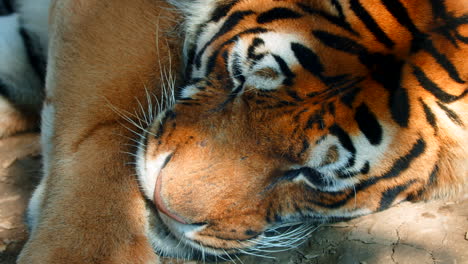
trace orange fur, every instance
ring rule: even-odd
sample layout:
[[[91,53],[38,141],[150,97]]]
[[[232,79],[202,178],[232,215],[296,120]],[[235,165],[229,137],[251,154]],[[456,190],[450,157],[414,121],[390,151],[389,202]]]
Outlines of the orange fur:
[[[334,1],[304,0],[276,1],[272,0],[214,1],[210,3],[232,6],[225,16],[238,11],[253,10],[234,26],[209,43],[208,53],[222,47],[213,61],[216,67],[206,76],[196,78],[197,92],[181,99],[159,119],[155,119],[141,144],[144,173],[139,178],[155,180],[155,189],[145,196],[160,210],[146,210],[131,167],[123,164],[132,159],[121,151],[136,151],[121,144],[127,141],[118,135],[133,136],[120,124],[127,121],[105,105],[110,101],[116,108],[130,112],[139,107],[136,100],[145,101],[144,85],[152,87],[162,82],[158,60],[167,66],[169,49],[178,54],[177,45],[159,47],[161,56],[157,56],[155,31],[171,28],[173,24],[158,19],[162,3],[144,0],[106,2],[69,0],[56,2],[52,12],[51,51],[47,84],[48,94],[46,105],[56,109],[49,175],[45,183],[46,190],[38,225],[20,258],[19,263],[144,263],[157,260],[147,239],[149,218],[167,224],[166,230],[196,249],[202,249],[213,254],[235,253],[261,242],[266,231],[288,222],[354,217],[384,209],[403,200],[423,200],[457,193],[466,189],[467,169],[467,95],[468,70],[468,43],[455,44],[437,31],[448,22],[435,17],[429,0],[400,0],[414,26],[456,67],[462,81],[457,82],[429,51],[421,47],[412,47],[413,32],[404,27],[379,0],[357,1],[377,22],[394,43],[391,48],[385,46],[351,8],[351,0]],[[232,52],[239,40],[251,43],[257,35],[249,33],[233,39],[236,34],[253,27],[261,27],[282,37],[293,35],[317,56],[324,68],[314,65],[316,73],[297,62],[289,68],[295,75],[293,85],[282,84],[264,92],[253,84],[233,96],[232,80],[223,51]],[[298,177],[287,177],[289,172],[300,169],[319,169],[343,159],[347,137],[361,147],[362,160],[381,154],[367,170],[361,169],[351,176],[355,182],[333,191]],[[371,136],[366,135],[356,117],[359,106],[369,110],[382,129],[380,148],[371,145]],[[445,92],[460,98],[442,103],[435,92],[423,86],[414,73],[417,66]],[[274,19],[268,23],[260,23],[257,18],[274,7],[283,7],[301,14],[293,19]],[[468,14],[468,3],[464,0],[445,0],[446,13],[456,17]],[[358,83],[344,89],[342,84],[329,85],[324,78],[361,77]],[[266,66],[254,73],[268,81],[279,78],[280,72]],[[337,138],[331,147],[313,157],[313,151],[327,135]],[[345,104],[342,96],[358,85],[360,89],[351,103]],[[335,3],[339,3],[352,31],[336,21],[340,11]],[[158,169],[147,165],[166,154],[171,154]],[[395,87],[385,87],[394,79],[378,80],[381,76],[398,78]],[[309,161],[322,154],[324,158],[319,166]],[[467,25],[454,29],[466,38]],[[315,11],[309,13],[297,3],[311,6]],[[402,100],[403,118],[397,115]],[[325,44],[326,34],[336,37]],[[416,38],[418,46],[428,43]],[[432,113],[437,125],[430,125]],[[397,67],[391,68],[390,62],[397,61]],[[350,175],[331,175],[338,178]],[[327,176],[337,171],[330,169]],[[165,11],[163,16],[173,16]]]
[[[125,145],[132,134],[125,126],[136,129],[113,110],[111,105],[123,112],[133,112],[139,107],[137,99],[146,106],[145,86],[159,95],[161,80],[159,62],[167,69],[169,65],[169,53],[179,54],[178,45],[168,33],[174,29],[174,15],[163,1],[139,0],[94,1],[71,0],[53,2],[51,17],[49,69],[47,83],[47,95],[46,106],[55,106],[52,158],[38,225],[22,252],[17,263],[155,263],[157,259],[145,236],[146,219],[143,199],[139,191],[132,166],[125,164],[131,160],[124,152],[132,149]],[[175,68],[178,62],[177,56],[172,56],[172,64]],[[161,44],[157,47],[157,37]]]
[[[309,15],[298,7],[297,3],[305,4],[330,16],[338,14],[331,1],[256,1],[248,0],[237,2],[228,15],[247,10],[253,11],[241,19],[237,25],[212,41],[206,51],[208,57],[219,49],[214,70],[195,84],[203,88],[178,102],[172,110],[172,114],[163,123],[155,122],[151,131],[158,136],[147,138],[145,158],[149,163],[165,153],[171,153],[170,160],[159,170],[147,171],[150,177],[157,177],[154,199],[156,206],[169,218],[168,223],[197,224],[203,226],[200,231],[186,232],[170,227],[187,241],[219,255],[220,248],[233,252],[238,248],[245,248],[264,231],[292,215],[298,219],[312,213],[317,218],[349,215],[362,208],[362,214],[378,211],[403,200],[421,200],[444,196],[456,195],[466,188],[468,170],[466,165],[468,136],[466,132],[468,96],[462,96],[446,105],[459,115],[451,120],[436,96],[423,87],[413,73],[416,66],[423,69],[427,76],[449,94],[458,96],[466,93],[468,77],[468,44],[459,41],[456,46],[436,30],[448,21],[434,19],[430,1],[401,1],[418,30],[427,34],[437,50],[444,54],[457,70],[463,82],[455,82],[430,53],[424,50],[413,50],[411,32],[399,23],[391,13],[384,8],[381,1],[359,1],[376,20],[395,44],[391,49],[382,45],[350,8],[350,1],[340,1],[348,21],[357,34],[344,30],[316,13]],[[362,104],[374,113],[390,141],[383,157],[369,167],[369,172],[355,174],[357,192],[351,187],[334,192],[308,186],[283,177],[291,168],[308,167],[308,151],[301,152],[304,140],[308,142],[310,150],[317,146],[321,137],[330,133],[328,128],[337,123],[355,142],[362,133],[355,119],[356,108]],[[241,40],[250,44],[259,34],[237,34],[257,26],[285,36],[293,35],[317,54],[324,68],[322,73],[313,74],[297,63],[289,65],[295,76],[293,86],[284,85],[267,92],[249,86],[231,100],[227,100],[233,90],[227,60],[222,54],[234,53],[236,42]],[[344,104],[340,99],[345,90],[327,98],[333,90],[320,78],[345,75],[364,76],[357,86],[361,89],[351,106]],[[389,106],[390,89],[397,89],[400,84],[408,94],[408,124],[398,122]],[[384,54],[402,62],[400,80],[394,87],[386,88],[373,77],[376,72],[382,76],[396,70],[387,65]],[[279,19],[263,24],[258,22],[257,17],[274,7],[288,8],[303,15],[298,18]],[[351,52],[344,52],[333,48],[334,43],[325,44],[312,33],[315,29],[351,39],[343,44]],[[444,1],[448,14],[456,16],[468,15],[468,3],[462,0]],[[430,127],[422,102],[436,112],[437,128]],[[365,58],[359,54],[358,45],[370,54],[381,57],[371,66],[365,64]],[[305,126],[314,112],[319,113],[322,129],[315,123],[310,129]],[[388,205],[384,201],[386,191],[397,193]],[[264,77],[273,79],[278,78],[266,67]],[[329,160],[337,160],[336,153],[329,149]],[[330,103],[334,104],[335,114],[327,109]],[[437,174],[437,181],[431,182],[431,174]],[[294,100],[291,91],[301,99]],[[456,32],[463,32],[463,27],[457,27]],[[407,168],[403,164],[413,158]],[[322,94],[315,96],[307,96],[312,93]]]

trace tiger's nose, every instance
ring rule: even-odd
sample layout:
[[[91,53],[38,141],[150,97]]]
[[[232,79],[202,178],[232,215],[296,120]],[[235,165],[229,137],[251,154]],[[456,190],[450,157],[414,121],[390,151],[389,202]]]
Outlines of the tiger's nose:
[[[162,172],[160,171],[158,176],[157,177],[156,184],[154,192],[154,202],[158,210],[170,218],[182,224],[188,224],[188,222],[186,221],[181,217],[176,214],[171,212],[167,207],[161,195],[162,183]],[[167,159],[166,164],[168,161]]]

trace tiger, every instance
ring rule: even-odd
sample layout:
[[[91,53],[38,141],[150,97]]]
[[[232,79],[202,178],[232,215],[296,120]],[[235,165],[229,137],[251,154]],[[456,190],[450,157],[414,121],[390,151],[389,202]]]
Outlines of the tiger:
[[[115,155],[108,159],[82,150],[77,163],[65,154],[82,149],[94,151],[107,140],[119,145],[111,136],[92,141],[81,141],[73,129],[50,132],[62,134],[64,138],[58,142],[48,142],[57,148],[65,144],[64,151],[46,155],[45,176],[32,198],[28,212],[32,235],[19,259],[19,263],[145,263],[156,260],[148,248],[159,255],[185,259],[209,256],[222,258],[226,255],[257,252],[268,247],[282,247],[306,239],[310,232],[307,224],[343,221],[384,210],[403,201],[423,201],[466,194],[468,174],[467,92],[468,68],[468,2],[460,0],[167,0],[180,14],[183,25],[182,61],[178,75],[181,79],[174,89],[176,96],[163,96],[153,103],[151,96],[146,95],[147,102],[140,107],[145,114],[143,120],[137,116],[123,118],[133,124],[135,145],[127,156]],[[55,63],[61,56],[77,58],[67,47],[68,38],[60,37],[69,22],[59,20],[51,44],[47,76],[47,88],[72,85],[74,80],[81,84],[99,77],[88,76],[73,69],[71,60],[61,60],[61,66],[71,67],[71,74]],[[125,176],[128,168],[117,173],[109,168],[129,159],[134,159],[135,178],[141,191],[141,197]],[[55,121],[61,124],[76,123],[106,124],[106,120],[75,120],[61,120],[57,114]],[[284,228],[298,230],[285,241],[281,234]],[[92,217],[116,218],[109,227]],[[82,110],[75,102],[62,107],[70,112]],[[102,52],[92,48],[94,42],[81,45],[92,52]],[[128,110],[139,107],[124,100]],[[47,120],[47,103],[46,99],[42,118]],[[118,208],[105,213],[95,213],[106,208]],[[73,35],[78,42],[86,34]],[[92,177],[108,173],[115,177]],[[141,84],[138,94],[146,97]],[[80,179],[79,183],[70,182],[73,176]],[[93,240],[92,247],[85,244],[87,239]],[[80,11],[86,8],[69,3]],[[80,133],[96,133],[89,128]],[[78,194],[85,201],[75,202]],[[127,195],[118,184],[129,189]],[[115,252],[122,259],[111,258]]]
[[[224,1],[174,1],[185,16],[185,82],[174,105],[159,113],[140,139],[137,154],[137,175],[144,194],[156,207],[168,236],[161,240],[161,231],[153,231],[154,244],[165,244],[170,237],[176,244],[180,239],[190,253],[192,249],[218,256],[228,253],[246,253],[269,246],[278,247],[288,243],[274,239],[278,227],[296,223],[340,221],[384,210],[402,201],[420,201],[466,193],[468,145],[467,121],[468,99],[468,2],[464,0],[288,0],[284,1],[264,0]]]

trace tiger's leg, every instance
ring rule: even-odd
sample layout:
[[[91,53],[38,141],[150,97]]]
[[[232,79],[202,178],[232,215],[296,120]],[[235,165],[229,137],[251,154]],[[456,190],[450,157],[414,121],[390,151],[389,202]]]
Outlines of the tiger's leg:
[[[44,176],[30,203],[28,215],[32,230],[30,238],[19,257],[18,263],[157,263],[157,259],[146,236],[147,226],[145,203],[138,188],[133,166],[129,166],[133,158],[125,153],[133,151],[130,138],[135,136],[128,128],[137,131],[136,127],[122,116],[130,115],[140,108],[147,109],[147,95],[145,87],[157,97],[161,94],[160,86],[164,69],[174,71],[178,60],[173,56],[169,62],[169,54],[179,54],[178,44],[166,38],[165,32],[173,29],[175,18],[163,1],[145,0],[116,0],[112,1],[88,0],[61,0],[52,2],[46,92],[46,97],[42,113],[42,141],[44,161]]]
[[[42,91],[43,83],[41,79],[44,65],[33,64],[35,58],[39,61],[42,55],[38,48],[34,48],[33,33],[28,31],[25,26],[25,20],[21,19],[21,14],[17,13],[12,13],[12,5],[9,1],[3,0],[0,5],[0,40],[0,138],[8,136],[21,131],[31,130],[37,126],[38,116],[41,107],[43,95]],[[39,71],[35,66],[42,68]],[[41,0],[35,2],[45,2]],[[35,14],[26,14],[29,15],[37,15]],[[36,9],[34,13],[38,13]],[[39,52],[33,51],[35,49]]]

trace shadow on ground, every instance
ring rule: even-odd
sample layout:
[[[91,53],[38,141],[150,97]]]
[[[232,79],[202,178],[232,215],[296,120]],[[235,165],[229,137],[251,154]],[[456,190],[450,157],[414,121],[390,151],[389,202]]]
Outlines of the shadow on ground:
[[[269,259],[247,256],[240,259],[235,258],[235,262],[247,264],[281,263],[292,264],[325,264],[329,263],[346,264],[396,263],[400,264],[451,263],[457,264],[468,263],[468,199],[456,201],[435,201],[427,203],[403,203],[383,212],[346,222],[330,225],[322,225],[312,235],[309,241],[305,243],[299,248],[280,253],[272,254],[275,259]],[[27,236],[27,232],[23,223],[23,213],[32,190],[38,181],[40,173],[40,162],[38,138],[38,134],[24,134],[0,140],[0,264],[13,264]]]

